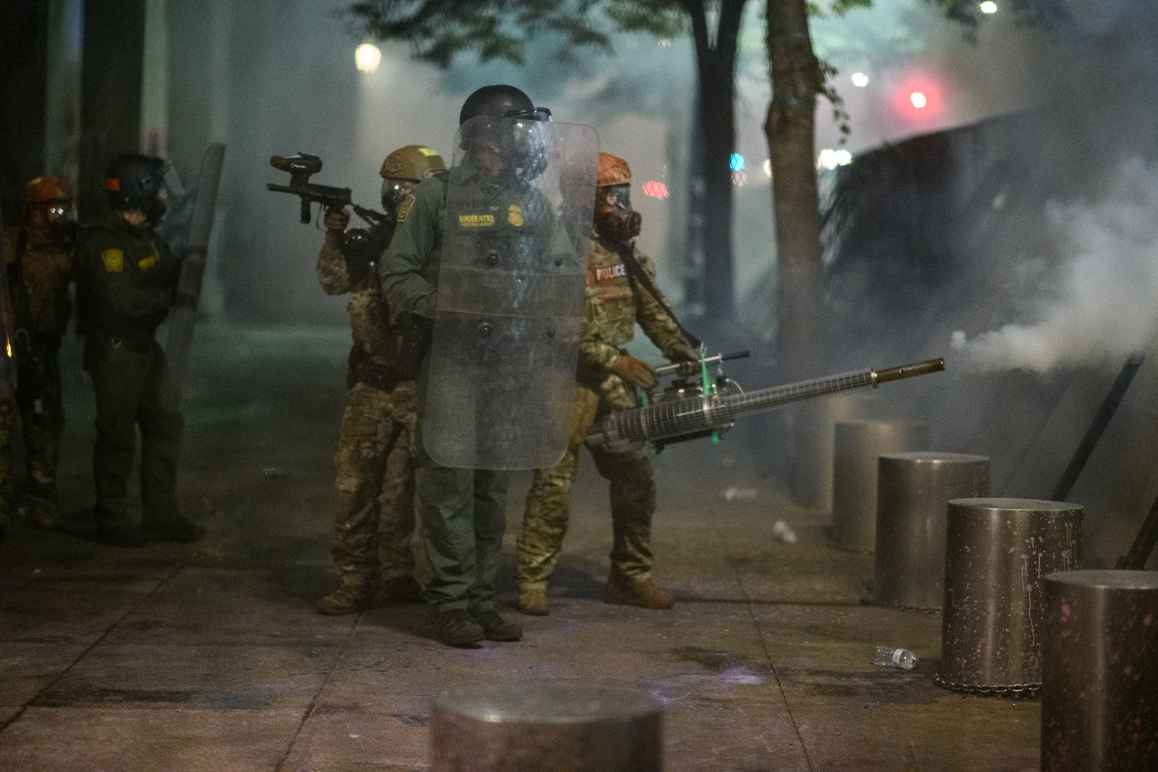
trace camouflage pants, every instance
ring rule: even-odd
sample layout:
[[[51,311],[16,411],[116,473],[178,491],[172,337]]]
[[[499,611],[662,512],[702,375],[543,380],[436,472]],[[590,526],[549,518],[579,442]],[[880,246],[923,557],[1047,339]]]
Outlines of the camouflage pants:
[[[554,570],[568,525],[570,513],[570,492],[576,476],[581,442],[591,424],[591,416],[581,405],[598,400],[597,417],[612,409],[635,407],[635,400],[619,377],[611,376],[596,391],[580,384],[578,388],[574,422],[571,442],[562,460],[551,469],[536,470],[527,498],[521,533],[517,542],[517,580],[520,586],[544,588]],[[650,575],[654,561],[651,549],[651,525],[656,503],[656,489],[652,455],[649,448],[620,453],[597,450],[590,451],[600,475],[610,483],[610,504],[612,517],[613,541],[610,556],[613,569],[626,576],[645,578]]]
[[[14,466],[15,443],[20,435],[24,442],[25,472],[24,493],[33,510],[32,516],[45,524],[54,519],[57,506],[56,482],[59,454],[59,442],[64,423],[61,383],[57,354],[59,343],[57,338],[55,344],[37,345],[35,353],[38,359],[38,367],[21,365],[18,376],[19,388],[15,399],[0,404],[0,509],[6,510],[16,496],[17,483]]]
[[[416,399],[414,382],[405,382],[388,391],[358,382],[350,390],[335,458],[338,505],[335,520],[335,542],[332,552],[336,566],[344,578],[389,579],[413,575],[414,563],[410,542],[414,527],[414,477],[413,438],[416,416]]]

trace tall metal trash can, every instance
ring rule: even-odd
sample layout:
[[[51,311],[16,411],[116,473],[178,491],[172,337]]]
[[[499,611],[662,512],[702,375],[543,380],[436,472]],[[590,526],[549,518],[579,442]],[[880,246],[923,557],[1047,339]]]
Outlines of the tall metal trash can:
[[[883,455],[879,458],[878,477],[878,505],[874,575],[874,599],[877,604],[927,610],[941,610],[944,598],[944,588],[948,502],[953,499],[989,496],[989,457],[955,453],[918,451]]]
[[[833,522],[832,535],[837,546],[856,551],[872,552],[876,545],[877,493],[878,460],[881,455],[905,451],[928,450],[929,433],[927,422],[903,419],[893,420],[858,420],[837,422],[834,432],[833,490]]]
[[[1091,570],[1056,573],[1045,577],[1045,613],[1042,700],[1041,765],[1044,770],[1158,770],[1158,571]]]
[[[1044,612],[1043,578],[1052,573],[1080,569],[1083,508],[1073,503],[1011,498],[974,498],[949,501],[944,605],[942,624],[942,658],[934,681],[944,688],[981,694],[1032,696],[1040,690]]]
[[[441,694],[434,703],[431,732],[431,769],[435,772],[555,772],[562,769],[577,772],[659,772],[662,768],[662,707],[644,692],[628,689],[577,686],[520,684],[515,686],[454,690]]]

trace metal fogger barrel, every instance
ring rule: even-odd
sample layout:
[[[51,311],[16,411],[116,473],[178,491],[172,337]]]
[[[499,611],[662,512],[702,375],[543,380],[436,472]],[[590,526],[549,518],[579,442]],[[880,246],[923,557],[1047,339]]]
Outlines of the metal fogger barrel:
[[[725,431],[733,425],[736,418],[768,411],[789,403],[833,394],[853,389],[878,386],[883,383],[930,374],[944,370],[944,359],[938,358],[906,365],[878,370],[870,369],[845,373],[747,392],[694,396],[658,401],[650,406],[612,412],[601,421],[586,439],[587,444],[603,446],[612,450],[623,450],[649,442],[704,436],[714,431]]]

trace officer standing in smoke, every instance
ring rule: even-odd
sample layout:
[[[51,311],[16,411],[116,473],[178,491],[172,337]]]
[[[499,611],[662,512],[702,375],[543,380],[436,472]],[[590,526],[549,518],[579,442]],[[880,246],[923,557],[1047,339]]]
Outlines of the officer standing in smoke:
[[[204,528],[180,514],[176,493],[178,456],[184,424],[168,373],[165,353],[155,339],[155,331],[172,309],[181,264],[154,229],[166,211],[163,159],[140,155],[120,155],[111,162],[106,173],[105,188],[112,211],[105,221],[84,231],[77,253],[80,328],[85,336],[84,366],[92,377],[96,406],[96,436],[93,465],[96,500],[94,510],[98,541],[121,546],[143,546],[147,540],[189,543],[203,536]],[[128,481],[135,454],[138,427],[142,439],[141,470],[142,511],[139,526],[130,515]]]
[[[24,191],[24,225],[4,230],[2,254],[12,306],[13,323],[11,355],[16,357],[18,389],[14,398],[0,402],[0,521],[7,520],[16,509],[17,495],[13,468],[14,442],[19,432],[24,439],[26,473],[24,496],[29,522],[46,529],[56,525],[58,516],[57,477],[60,438],[64,421],[59,356],[61,341],[73,309],[69,289],[72,279],[77,226],[68,216],[73,200],[63,179],[45,175],[27,181]]]
[[[416,473],[417,514],[433,577],[424,589],[435,637],[450,646],[472,646],[483,640],[516,641],[522,637],[522,627],[504,619],[496,609],[494,584],[505,526],[505,510],[513,451],[546,449],[536,441],[545,433],[562,429],[529,362],[541,369],[565,350],[570,328],[545,325],[541,305],[555,286],[567,286],[553,303],[555,314],[574,312],[576,334],[581,316],[582,272],[579,258],[552,206],[538,186],[552,158],[560,158],[564,148],[554,144],[549,111],[536,107],[524,92],[507,84],[482,87],[470,95],[460,111],[459,155],[448,173],[423,182],[399,209],[397,230],[380,266],[382,286],[393,321],[429,330],[433,338],[420,370],[419,458]],[[595,133],[587,129],[591,148],[583,164],[593,178]],[[560,354],[561,367],[573,368],[574,358]],[[565,371],[545,382],[565,384]]]
[[[399,206],[420,182],[445,172],[445,163],[433,149],[412,144],[392,151],[382,162],[382,203],[387,219],[370,233],[346,231],[350,216],[342,209],[326,211],[326,236],[316,264],[322,290],[331,295],[350,294],[348,308],[353,338],[348,375],[349,392],[335,458],[337,496],[333,555],[341,584],[317,603],[319,613],[331,615],[349,614],[390,602],[419,600],[421,590],[414,578],[414,562],[410,542],[414,527],[414,433],[416,418],[416,383],[419,342],[413,328],[401,329],[390,326],[374,263],[393,236]]]
[[[607,153],[599,153],[594,235],[587,258],[587,313],[579,350],[578,384],[571,419],[570,444],[562,460],[552,468],[537,470],[527,497],[521,533],[517,543],[518,609],[530,615],[548,614],[547,584],[556,564],[569,521],[571,489],[577,472],[579,448],[597,418],[612,410],[638,407],[634,389],[651,389],[657,381],[652,368],[623,350],[633,338],[636,321],[670,361],[694,361],[698,355],[696,344],[681,328],[656,285],[653,260],[635,247],[642,220],[630,207],[631,174],[627,161]],[[650,451],[641,449],[618,453],[592,448],[592,455],[600,474],[609,481],[613,532],[610,573],[606,590],[607,601],[665,610],[673,605],[672,595],[658,587],[652,577],[651,525],[656,503],[656,483]]]

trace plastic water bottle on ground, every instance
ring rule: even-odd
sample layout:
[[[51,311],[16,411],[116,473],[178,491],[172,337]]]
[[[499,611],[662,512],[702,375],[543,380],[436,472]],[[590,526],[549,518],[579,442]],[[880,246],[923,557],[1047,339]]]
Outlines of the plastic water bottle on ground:
[[[874,665],[904,670],[913,670],[916,666],[918,660],[911,650],[903,648],[895,648],[887,646],[878,646],[873,662]]]

